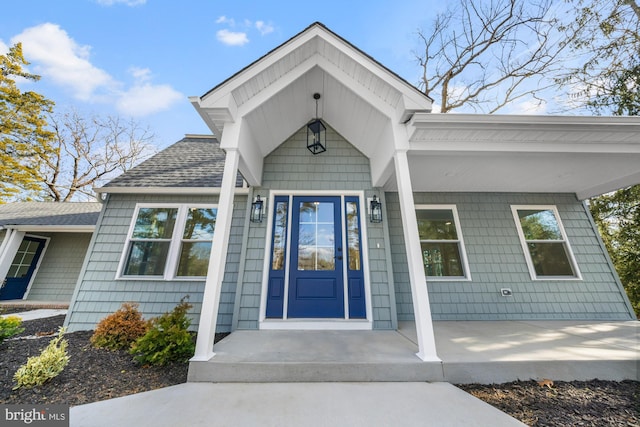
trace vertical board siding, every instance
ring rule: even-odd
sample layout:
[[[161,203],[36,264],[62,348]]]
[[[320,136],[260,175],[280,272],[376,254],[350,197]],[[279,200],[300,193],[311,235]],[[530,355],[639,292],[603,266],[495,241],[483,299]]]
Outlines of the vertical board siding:
[[[453,204],[457,206],[470,269],[471,281],[446,281],[428,280],[428,288],[432,315],[435,320],[587,319],[626,320],[632,318],[619,285],[582,203],[572,194],[509,194],[487,193],[415,193],[415,204]],[[511,209],[511,205],[556,205],[583,280],[531,280]],[[386,193],[398,315],[399,320],[413,320],[413,308],[397,193]],[[513,297],[501,297],[500,288],[511,288]]]
[[[136,302],[140,304],[139,309],[147,319],[172,310],[184,296],[189,295],[188,302],[194,306],[189,313],[192,323],[190,329],[197,330],[204,288],[204,280],[138,280],[116,279],[117,268],[126,242],[127,235],[137,203],[217,204],[218,196],[123,195],[110,195],[101,222],[97,225],[96,234],[85,269],[81,274],[76,297],[68,323],[69,331],[93,329],[101,319],[117,310],[123,302]],[[231,329],[239,260],[242,247],[241,240],[247,197],[239,194],[234,201],[234,211],[218,318],[217,332],[227,332]]]
[[[51,237],[32,285],[27,296],[27,300],[48,301],[62,301],[67,302],[71,300],[76,283],[80,273],[83,261],[88,249],[91,238],[91,233],[51,233],[45,234],[35,233],[39,236]]]
[[[299,191],[327,190],[339,192],[344,191],[364,191],[367,198],[380,193],[371,187],[370,168],[369,159],[356,149],[332,129],[327,126],[327,151],[317,155],[311,154],[306,147],[306,127],[304,127],[266,157],[264,163],[262,187],[254,189],[254,194],[260,194],[264,199],[270,190]],[[259,320],[265,250],[267,220],[259,224],[251,224],[247,245],[246,262],[237,317],[237,329],[257,329]],[[368,242],[362,242],[369,245],[371,287],[372,291],[373,327],[377,329],[391,329],[395,323],[395,309],[390,303],[393,297],[392,278],[385,261],[385,244],[381,244],[379,249],[372,248],[384,238],[382,224],[371,224],[366,220],[362,226],[367,228]],[[366,206],[359,207],[366,212]],[[266,206],[269,210],[274,207]]]

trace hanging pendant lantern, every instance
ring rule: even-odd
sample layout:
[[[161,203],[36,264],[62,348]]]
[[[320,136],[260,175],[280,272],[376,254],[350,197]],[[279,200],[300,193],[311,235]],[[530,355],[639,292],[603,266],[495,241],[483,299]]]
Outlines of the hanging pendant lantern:
[[[308,123],[307,128],[307,147],[311,153],[315,155],[326,151],[326,128],[322,122],[318,117],[318,101],[321,97],[320,93],[315,93],[313,97],[316,103],[316,114],[315,119]]]

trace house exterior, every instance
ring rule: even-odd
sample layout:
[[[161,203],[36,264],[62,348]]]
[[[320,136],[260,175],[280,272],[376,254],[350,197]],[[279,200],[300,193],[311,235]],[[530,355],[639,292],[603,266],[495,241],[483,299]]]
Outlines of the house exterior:
[[[584,199],[640,182],[640,122],[637,118],[470,115],[431,114],[432,100],[322,24],[316,23],[192,102],[214,136],[188,136],[98,190],[106,201],[74,292],[66,324],[71,330],[92,329],[98,321],[127,301],[139,302],[145,317],[171,310],[184,295],[189,295],[198,336],[195,361],[213,358],[214,333],[242,329],[396,329],[399,321],[415,321],[421,360],[438,361],[431,322],[440,320],[590,319],[627,320],[636,318],[594,226]]]
[[[0,300],[24,300],[66,303],[70,302],[95,225],[102,207],[101,203],[83,203],[26,202],[0,205],[0,284]]]

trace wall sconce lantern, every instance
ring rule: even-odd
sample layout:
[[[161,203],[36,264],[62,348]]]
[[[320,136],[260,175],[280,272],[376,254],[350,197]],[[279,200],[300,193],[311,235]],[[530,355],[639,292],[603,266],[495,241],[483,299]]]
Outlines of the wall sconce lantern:
[[[262,222],[263,212],[263,202],[260,197],[261,196],[257,195],[251,207],[250,221],[256,223],[260,223]]]
[[[371,200],[369,208],[370,220],[371,223],[381,223],[382,221],[382,209],[381,204],[377,199],[375,195],[374,195],[372,200]]]
[[[316,114],[315,119],[308,123],[307,128],[307,147],[311,153],[315,155],[326,151],[326,128],[322,122],[318,117],[318,101],[321,97],[320,93],[314,93],[313,97],[316,103]]]

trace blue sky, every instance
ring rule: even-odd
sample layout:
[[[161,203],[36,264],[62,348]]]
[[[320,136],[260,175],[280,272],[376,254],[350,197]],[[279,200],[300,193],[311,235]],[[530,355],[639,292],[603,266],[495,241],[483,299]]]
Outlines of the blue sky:
[[[132,117],[155,132],[157,146],[162,149],[187,133],[210,133],[188,100],[188,96],[199,96],[313,23],[319,21],[412,83],[417,83],[420,71],[411,53],[419,48],[416,29],[427,26],[444,3],[424,0],[371,1],[351,0],[312,2],[288,1],[194,0],[22,0],[3,3],[0,19],[0,54],[17,42],[22,42],[25,56],[31,63],[28,70],[43,77],[38,83],[22,84],[23,89],[34,90],[53,100],[60,111],[71,107],[84,114],[118,115],[124,118]]]

